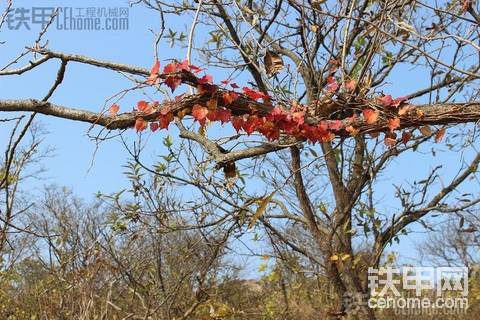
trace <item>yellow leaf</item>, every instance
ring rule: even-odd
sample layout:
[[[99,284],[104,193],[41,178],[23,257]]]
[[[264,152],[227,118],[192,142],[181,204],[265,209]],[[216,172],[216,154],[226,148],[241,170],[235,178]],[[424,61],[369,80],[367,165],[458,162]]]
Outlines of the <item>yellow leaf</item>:
[[[256,222],[265,212],[268,205],[272,199],[275,193],[276,192],[272,192],[270,195],[263,197],[254,215],[253,215],[248,227],[250,229],[254,226]]]
[[[344,254],[343,256],[342,254],[341,260],[344,261],[350,258],[350,255],[348,254]]]
[[[339,259],[338,255],[332,255],[329,259],[332,261],[337,261]]]

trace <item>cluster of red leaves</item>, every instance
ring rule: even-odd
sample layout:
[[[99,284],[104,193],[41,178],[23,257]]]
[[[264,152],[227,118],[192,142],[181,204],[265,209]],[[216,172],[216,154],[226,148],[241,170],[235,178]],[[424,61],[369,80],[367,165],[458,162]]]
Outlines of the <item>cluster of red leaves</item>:
[[[267,104],[271,103],[268,95],[255,89],[244,87],[240,89],[238,85],[227,80],[220,81],[223,86],[221,95],[216,94],[220,87],[213,84],[213,77],[207,74],[201,77],[195,75],[203,70],[185,61],[181,62],[171,62],[165,66],[161,74],[158,59],[151,68],[151,72],[145,83],[149,85],[157,85],[164,84],[174,91],[182,82],[182,71],[195,76],[198,94],[209,94],[211,98],[204,105],[196,104],[179,112],[174,115],[168,107],[159,108],[159,102],[138,101],[135,111],[147,116],[159,110],[159,114],[154,121],[147,121],[141,116],[137,117],[134,127],[138,131],[144,131],[150,122],[150,128],[153,132],[159,129],[167,129],[175,116],[179,118],[189,115],[203,127],[207,121],[218,121],[223,124],[230,122],[238,134],[242,131],[249,135],[257,131],[270,141],[276,140],[283,134],[313,143],[331,141],[341,129],[353,136],[360,131],[354,126],[359,123],[366,125],[373,125],[380,121],[386,124],[389,131],[385,132],[385,145],[392,146],[397,143],[397,137],[393,130],[401,128],[401,117],[416,109],[407,103],[405,97],[394,98],[390,95],[385,95],[372,99],[360,113],[342,120],[336,120],[322,121],[314,125],[306,123],[306,107],[294,102],[289,110],[278,106],[272,106],[271,112],[261,114],[250,107],[251,113],[238,116],[233,116],[229,106],[240,98],[256,101],[262,100]],[[345,92],[352,92],[357,88],[356,80],[347,80],[343,83],[338,83],[334,76],[338,63],[330,61],[332,75],[327,78],[326,90],[327,94],[334,94],[341,90]],[[403,132],[400,141],[407,143],[411,136],[411,132]],[[115,104],[110,107],[109,112],[113,117],[119,110],[119,105]],[[435,140],[440,142],[446,130],[442,129],[436,133]],[[179,102],[183,95],[175,97]]]

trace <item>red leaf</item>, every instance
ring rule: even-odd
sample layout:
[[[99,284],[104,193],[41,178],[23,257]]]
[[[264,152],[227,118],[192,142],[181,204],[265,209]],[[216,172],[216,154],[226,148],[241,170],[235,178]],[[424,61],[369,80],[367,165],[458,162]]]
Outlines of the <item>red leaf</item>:
[[[258,128],[258,131],[262,134],[270,141],[277,140],[280,136],[280,131],[278,127],[274,123],[270,121],[266,121],[262,126]]]
[[[446,128],[444,127],[440,129],[436,132],[435,137],[435,142],[437,143],[441,142],[445,134],[446,130]]]
[[[157,75],[159,71],[160,67],[160,63],[158,59],[157,59],[152,67],[150,72],[151,74],[152,76],[152,74]]]
[[[240,87],[235,83],[231,83],[230,87],[231,86],[233,89],[237,89]]]
[[[177,63],[173,62],[169,64],[167,64],[164,68],[163,73],[166,74],[172,73],[177,71]]]
[[[143,100],[141,100],[137,102],[137,109],[142,112],[149,113],[153,112],[153,108],[148,104],[149,103]]]
[[[243,122],[242,127],[248,135],[249,135],[255,131],[257,124],[257,120],[258,120],[257,116],[251,115],[253,116],[249,116],[246,121]]]
[[[231,117],[231,112],[229,109],[223,108],[219,108],[221,109],[217,109],[215,118],[216,118],[217,121],[221,121],[222,125],[223,124],[227,122],[230,121]]]
[[[365,109],[362,111],[366,124],[373,124],[377,122],[379,113],[378,111],[370,109]]]
[[[382,106],[387,107],[391,106],[393,102],[392,96],[390,95],[386,95],[381,98],[379,98],[379,102],[380,102]]]
[[[144,111],[144,109],[148,106],[148,102],[144,101],[145,100],[141,100],[137,102],[137,109],[140,111]]]
[[[159,78],[158,74],[160,67],[160,63],[157,59],[151,69],[150,74],[147,80],[147,84],[158,84],[159,82]]]
[[[174,118],[172,113],[167,113],[159,117],[159,128],[162,129],[168,129],[169,124],[173,121],[173,117]],[[165,107],[164,109],[166,109]]]
[[[245,94],[246,95],[250,98],[254,100],[256,100],[268,98],[268,96],[262,92],[261,92],[257,90],[251,89],[247,87],[243,87],[242,89]]]
[[[196,74],[202,71],[204,69],[202,69],[197,66],[193,65],[189,65],[190,70],[194,73]]]
[[[173,76],[170,76],[165,79],[165,83],[168,87],[172,88],[171,89],[173,93],[174,91],[182,82],[181,78]]]
[[[228,85],[230,82],[230,80],[224,80],[220,81],[223,85]]]
[[[142,118],[140,117],[136,119],[135,124],[135,128],[137,132],[140,132],[146,129],[147,127],[147,122]]]
[[[332,93],[337,91],[339,87],[338,83],[337,83],[335,78],[331,76],[327,78],[327,92]]]
[[[337,120],[329,122],[328,127],[331,130],[337,131],[341,129],[342,127],[342,122],[340,120]]]
[[[198,83],[201,84],[205,84],[209,83],[209,84],[213,83],[213,78],[212,76],[207,74],[208,75],[205,75],[201,78],[198,79]]]
[[[238,94],[234,92],[226,92],[228,93],[224,93],[222,97],[225,104],[228,105],[232,103],[236,100],[238,99]]]
[[[195,104],[193,107],[191,114],[195,120],[196,120],[201,124],[199,125],[204,126],[206,121],[206,118],[208,113],[208,109],[198,104]]]
[[[206,118],[211,121],[215,121],[217,120],[216,117],[216,112],[214,111],[209,110],[209,112],[207,114]]]
[[[183,70],[188,71],[190,70],[189,63],[187,59],[186,59],[181,62],[181,63],[176,65],[176,69],[177,71],[181,71]]]
[[[150,122],[150,128],[152,132],[154,132],[158,130],[159,126],[160,125],[156,122],[152,122],[151,124]]]
[[[397,117],[393,118],[388,120],[388,128],[392,131],[400,127],[400,119]]]
[[[118,104],[113,104],[109,109],[109,114],[112,116],[118,115],[117,114],[120,108]]]
[[[243,117],[233,117],[231,123],[232,121],[232,126],[234,127],[238,134],[243,125],[244,119]]]
[[[402,134],[402,142],[406,145],[411,138],[411,133],[408,131],[404,131]]]

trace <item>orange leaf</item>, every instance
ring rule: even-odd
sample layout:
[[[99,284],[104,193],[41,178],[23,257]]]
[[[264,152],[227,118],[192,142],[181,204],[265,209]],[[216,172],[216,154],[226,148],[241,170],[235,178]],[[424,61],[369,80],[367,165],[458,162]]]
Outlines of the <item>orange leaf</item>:
[[[147,122],[142,118],[140,117],[136,119],[135,124],[135,128],[137,132],[140,132],[146,129],[147,127]]]
[[[393,118],[388,120],[388,128],[392,131],[400,127],[400,119],[397,117]]]
[[[366,124],[373,124],[377,122],[379,113],[378,111],[370,109],[365,109],[362,111],[365,119]]]
[[[118,115],[117,114],[120,108],[118,104],[113,104],[109,109],[109,114],[112,116]]]
[[[437,143],[441,142],[445,134],[446,130],[446,128],[444,127],[440,129],[436,132],[435,137],[435,142]]]

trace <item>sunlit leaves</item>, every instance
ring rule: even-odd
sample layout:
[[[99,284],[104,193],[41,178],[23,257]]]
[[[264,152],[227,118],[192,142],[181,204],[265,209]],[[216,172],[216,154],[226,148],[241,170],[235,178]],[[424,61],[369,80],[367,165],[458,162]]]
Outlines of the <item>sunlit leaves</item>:
[[[211,74],[196,75],[203,70],[191,64],[187,60],[179,61],[174,60],[164,66],[161,74],[158,59],[153,65],[146,83],[152,85],[165,85],[173,91],[184,83],[196,88],[197,102],[188,100],[189,96],[185,93],[176,96],[170,105],[175,107],[175,111],[165,108],[159,109],[159,102],[138,101],[134,112],[143,113],[145,117],[138,115],[134,126],[139,133],[149,126],[152,132],[162,129],[167,129],[175,117],[180,120],[189,115],[203,127],[207,121],[217,121],[223,124],[230,122],[237,133],[249,135],[258,133],[270,141],[277,140],[284,136],[313,143],[330,141],[337,136],[353,136],[361,134],[364,125],[374,126],[366,131],[373,139],[383,132],[385,136],[384,142],[388,146],[394,146],[398,142],[407,143],[411,138],[411,132],[404,132],[399,140],[394,131],[400,129],[405,118],[421,119],[424,115],[421,109],[409,104],[404,96],[395,98],[388,94],[374,97],[366,97],[363,89],[369,87],[368,81],[357,82],[353,76],[338,84],[335,74],[341,64],[336,60],[329,60],[327,67],[331,75],[327,77],[323,97],[319,97],[317,109],[313,110],[311,106],[303,105],[297,101],[283,101],[277,105],[268,94],[254,87],[243,86],[240,90],[238,85],[229,79],[220,81],[221,85],[215,85]],[[346,108],[347,115],[339,119],[337,109],[343,108],[345,98],[352,99],[358,105],[351,109]],[[277,62],[279,68],[283,66],[280,60],[277,61],[270,51],[266,68],[274,68]],[[435,132],[435,141],[440,142],[445,134],[444,128]],[[425,136],[433,136],[432,130],[426,126],[418,129]],[[315,119],[317,110],[321,112],[332,112],[333,118],[328,115]],[[111,116],[116,115],[120,108],[116,105],[112,105],[109,110]],[[186,104],[178,109],[177,105]]]

